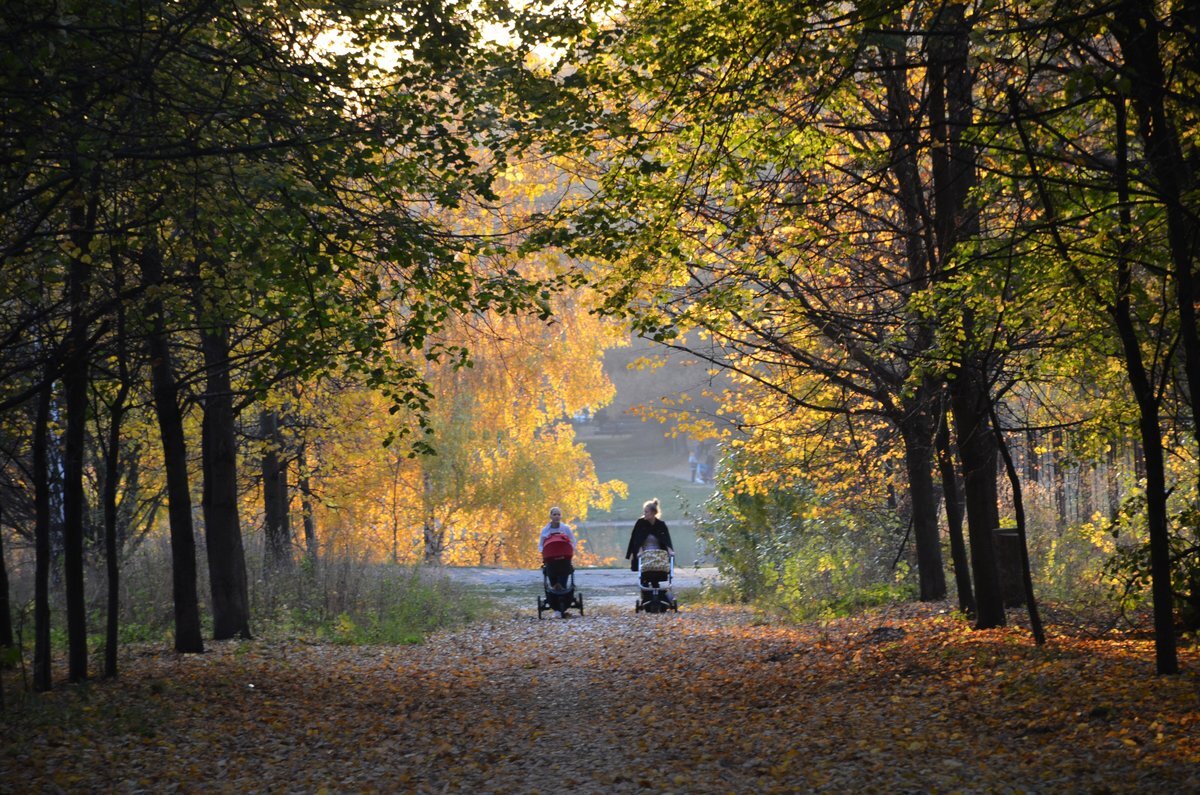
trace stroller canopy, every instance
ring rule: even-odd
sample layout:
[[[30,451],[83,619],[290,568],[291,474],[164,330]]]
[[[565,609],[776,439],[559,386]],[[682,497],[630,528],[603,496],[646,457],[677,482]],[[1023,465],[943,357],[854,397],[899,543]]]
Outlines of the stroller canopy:
[[[551,533],[543,543],[542,552],[543,561],[568,560],[573,559],[574,548],[566,534],[556,533]]]

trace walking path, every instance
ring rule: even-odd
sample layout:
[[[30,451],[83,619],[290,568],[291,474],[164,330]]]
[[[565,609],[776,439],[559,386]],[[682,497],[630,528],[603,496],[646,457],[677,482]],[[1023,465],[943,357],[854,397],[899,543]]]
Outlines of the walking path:
[[[0,790],[17,792],[358,792],[495,795],[590,795],[764,793],[1200,792],[1200,717],[1196,676],[1154,677],[1151,640],[1054,637],[1051,648],[1035,648],[1022,628],[973,632],[946,604],[907,605],[855,618],[787,627],[747,610],[690,605],[659,616],[603,606],[571,620],[540,621],[528,610],[436,635],[420,646],[342,646],[290,640],[214,642],[204,655],[177,655],[160,646],[124,651],[121,679],[44,693],[26,720],[0,722]],[[1186,671],[1196,670],[1196,652],[1188,649],[1182,662]]]
[[[467,584],[519,610],[522,604],[535,610],[536,596],[543,593],[541,570],[509,569],[482,567],[447,567],[444,571],[453,579]],[[585,614],[589,606],[627,607],[632,611],[638,592],[637,574],[626,567],[599,569],[580,568],[576,570],[575,579],[577,591],[584,596]],[[674,572],[672,588],[675,592],[684,596],[682,601],[686,603],[686,592],[698,592],[705,586],[720,580],[716,567],[676,567]]]

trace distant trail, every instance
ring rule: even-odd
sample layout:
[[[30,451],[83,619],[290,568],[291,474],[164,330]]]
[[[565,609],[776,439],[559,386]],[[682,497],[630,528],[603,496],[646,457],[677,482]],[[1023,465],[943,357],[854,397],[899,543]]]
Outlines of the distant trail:
[[[497,599],[518,612],[526,605],[536,617],[536,595],[543,593],[541,570],[510,569],[487,567],[447,567],[442,570],[450,578],[472,586]],[[584,597],[585,615],[590,605],[613,607],[627,606],[631,612],[638,593],[637,574],[625,568],[580,568],[576,570],[576,587]],[[701,567],[677,566],[674,573],[673,586],[676,591],[697,591],[707,584],[715,582],[720,578],[715,567]]]

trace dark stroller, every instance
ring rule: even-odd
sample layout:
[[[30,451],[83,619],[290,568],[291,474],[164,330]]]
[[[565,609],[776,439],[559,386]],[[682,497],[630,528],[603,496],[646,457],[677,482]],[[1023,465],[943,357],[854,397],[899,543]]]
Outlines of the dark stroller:
[[[678,612],[678,604],[670,589],[673,578],[673,570],[674,556],[665,550],[641,550],[638,556],[639,582],[639,596],[634,612],[663,613],[669,609]]]
[[[543,577],[544,597],[538,597],[537,603],[539,620],[547,609],[564,614],[568,609],[577,608],[581,616],[584,614],[582,594],[576,593],[572,560],[574,549],[568,538],[564,534],[552,533],[544,542],[542,551],[543,559],[542,573]]]

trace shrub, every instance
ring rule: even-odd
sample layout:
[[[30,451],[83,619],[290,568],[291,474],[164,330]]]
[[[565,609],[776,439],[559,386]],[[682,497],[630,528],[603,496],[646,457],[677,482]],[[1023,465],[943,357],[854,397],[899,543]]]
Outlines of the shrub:
[[[891,559],[899,542],[895,535],[896,517],[889,512],[868,516],[830,510],[812,489],[804,486],[761,494],[728,493],[721,488],[705,506],[708,515],[697,522],[697,535],[714,558],[728,588],[736,600],[754,603],[798,619],[843,614],[852,608],[916,596],[914,577],[903,560],[893,569]]]

